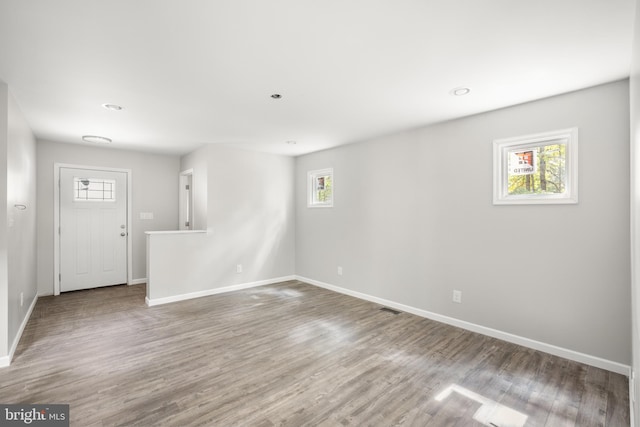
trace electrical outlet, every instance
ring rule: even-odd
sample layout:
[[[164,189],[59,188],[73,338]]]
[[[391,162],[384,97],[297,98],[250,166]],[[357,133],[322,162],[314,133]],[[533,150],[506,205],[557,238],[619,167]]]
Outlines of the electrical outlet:
[[[20,294],[20,307],[22,307],[24,302],[23,293],[22,291]]]
[[[242,270],[242,265],[240,264],[238,264],[236,268],[236,273],[242,273],[243,269]]]
[[[338,266],[337,269],[337,274],[340,276],[342,276],[343,272],[343,270],[341,266]]]
[[[453,299],[452,297],[453,302],[457,303],[461,303],[462,301],[462,292],[458,290],[453,290]]]

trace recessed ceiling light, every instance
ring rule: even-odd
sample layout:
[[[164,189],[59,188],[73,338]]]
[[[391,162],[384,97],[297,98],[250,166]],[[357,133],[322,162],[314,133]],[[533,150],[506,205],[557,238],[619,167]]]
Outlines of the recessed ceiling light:
[[[275,93],[271,95],[270,94],[271,98],[276,99],[281,99],[282,97],[282,95],[277,93]]]
[[[451,92],[452,95],[457,96],[463,96],[469,94],[471,90],[467,87],[460,87],[453,89]]]
[[[86,135],[82,137],[83,141],[92,143],[101,144],[108,144],[112,142],[113,141],[109,138],[99,136],[91,135]]]
[[[294,140],[293,140],[286,141],[287,144],[292,145],[296,145],[297,143],[298,142]]]
[[[106,103],[101,105],[106,109],[115,111],[119,111],[123,110],[123,107],[119,105]]]

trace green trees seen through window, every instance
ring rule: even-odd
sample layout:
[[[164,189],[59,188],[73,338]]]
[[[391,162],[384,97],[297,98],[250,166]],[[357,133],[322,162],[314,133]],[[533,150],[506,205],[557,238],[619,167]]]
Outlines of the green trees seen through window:
[[[332,200],[332,175],[326,175],[324,176],[316,176],[315,196],[314,198],[316,202],[322,203],[326,203]]]
[[[566,144],[553,144],[529,148],[509,153],[508,195],[524,194],[561,194],[566,192]]]

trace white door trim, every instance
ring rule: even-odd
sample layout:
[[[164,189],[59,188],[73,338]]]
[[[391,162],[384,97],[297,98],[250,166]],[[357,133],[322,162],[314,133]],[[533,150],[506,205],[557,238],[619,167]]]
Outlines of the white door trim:
[[[193,167],[184,171],[180,172],[179,177],[179,230],[195,230],[193,210]],[[190,182],[190,188],[189,190],[190,196],[188,200],[189,204],[188,209],[189,215],[186,214],[186,207],[187,200],[185,200],[186,196],[185,186],[187,182]],[[189,222],[189,227],[184,226],[186,220]]]
[[[59,163],[54,163],[54,226],[53,230],[54,238],[54,282],[53,280],[54,295],[60,295],[60,237],[59,233],[60,223],[60,191],[59,184],[61,168],[83,169],[125,173],[127,178],[127,225],[128,229],[127,244],[127,283],[132,284],[132,240],[133,233],[132,210],[132,190],[131,169],[111,168],[106,167]]]

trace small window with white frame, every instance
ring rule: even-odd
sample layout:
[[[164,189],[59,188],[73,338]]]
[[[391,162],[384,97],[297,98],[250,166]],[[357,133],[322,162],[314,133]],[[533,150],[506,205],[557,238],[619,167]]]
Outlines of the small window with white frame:
[[[494,140],[494,204],[565,204],[578,202],[578,128],[571,128],[562,130],[511,138]]]
[[[74,201],[107,202],[114,202],[116,199],[115,191],[116,181],[110,179],[74,177],[73,187]]]
[[[333,168],[326,168],[328,169],[316,170],[308,172],[308,207],[333,207],[334,189]]]

